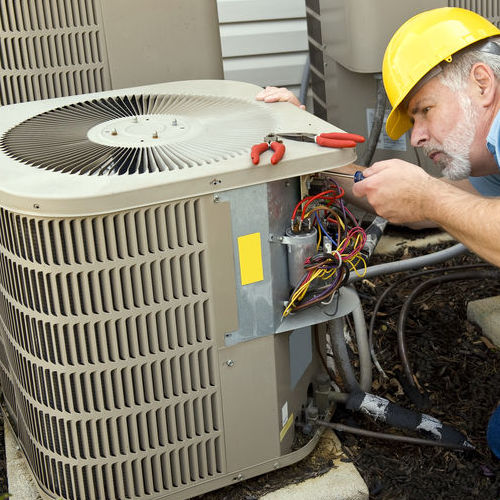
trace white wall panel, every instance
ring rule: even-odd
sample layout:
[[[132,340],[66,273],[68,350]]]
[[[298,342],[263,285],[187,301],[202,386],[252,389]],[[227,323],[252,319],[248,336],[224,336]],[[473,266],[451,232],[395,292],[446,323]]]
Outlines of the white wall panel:
[[[284,19],[305,18],[305,0],[217,0],[219,15],[219,19],[221,23],[234,22],[241,22],[261,20]]]
[[[302,19],[290,20],[226,24],[220,26],[221,44],[223,57],[234,57],[251,55],[303,51],[307,51],[307,38],[305,35],[307,31],[306,21]]]
[[[263,86],[269,85],[282,86],[290,86],[301,82],[303,68],[306,61],[306,54],[285,54],[277,56],[257,56],[243,59],[239,58],[223,60],[225,79],[243,81],[253,83]]]
[[[217,0],[220,29],[224,74],[225,79],[250,82],[262,86],[270,85],[277,86],[286,86],[298,95],[308,52],[305,0]]]

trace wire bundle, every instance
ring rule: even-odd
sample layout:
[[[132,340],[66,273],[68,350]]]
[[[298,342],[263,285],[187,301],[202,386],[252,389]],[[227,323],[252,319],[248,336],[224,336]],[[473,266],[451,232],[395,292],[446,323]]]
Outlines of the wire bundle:
[[[363,276],[366,269],[366,263],[360,253],[366,241],[365,231],[361,228],[353,214],[346,208],[342,199],[345,191],[334,182],[329,188],[317,194],[303,198],[296,206],[292,214],[291,221],[292,231],[297,234],[316,225],[318,230],[317,253],[307,258],[304,263],[305,272],[292,292],[283,314],[283,318],[291,313],[311,306],[318,303],[329,304],[333,298],[335,293],[349,276],[350,271],[354,271],[359,277]],[[357,270],[363,268],[362,274]]]

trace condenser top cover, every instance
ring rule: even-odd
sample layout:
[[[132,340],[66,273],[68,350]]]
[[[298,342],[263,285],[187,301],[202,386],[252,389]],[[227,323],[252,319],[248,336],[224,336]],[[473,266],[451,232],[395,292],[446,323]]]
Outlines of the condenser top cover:
[[[270,163],[271,153],[264,154],[259,165],[253,165],[250,158],[251,146],[262,141],[269,132],[327,132],[340,130],[330,124],[288,103],[267,104],[254,100],[259,87],[251,84],[219,80],[202,80],[169,83],[9,105],[0,108],[0,205],[16,212],[49,216],[80,216],[121,210],[221,191],[325,170],[349,164],[355,160],[355,152],[351,149],[324,148],[312,143],[287,141],[284,159],[275,166]]]

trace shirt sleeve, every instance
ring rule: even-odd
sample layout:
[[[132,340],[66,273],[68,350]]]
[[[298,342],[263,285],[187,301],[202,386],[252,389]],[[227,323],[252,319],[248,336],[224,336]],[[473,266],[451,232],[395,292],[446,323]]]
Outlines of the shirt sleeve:
[[[469,180],[474,188],[482,195],[485,196],[495,197],[500,196],[500,174],[493,174],[485,176],[477,177],[469,177]]]

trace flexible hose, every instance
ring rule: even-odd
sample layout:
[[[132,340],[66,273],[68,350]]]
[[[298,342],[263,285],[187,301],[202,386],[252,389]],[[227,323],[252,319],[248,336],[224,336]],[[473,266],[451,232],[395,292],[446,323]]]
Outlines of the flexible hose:
[[[379,72],[375,77],[377,81],[376,88],[376,104],[374,112],[374,116],[370,133],[367,141],[366,148],[362,156],[359,160],[359,164],[362,166],[369,166],[373,158],[382,128],[385,114],[386,104],[387,98],[381,75]]]
[[[402,272],[426,266],[435,265],[465,253],[469,250],[462,244],[458,243],[446,249],[429,254],[409,259],[391,262],[368,267],[366,273],[362,277],[352,273],[347,282],[350,283],[364,279],[372,278],[384,274],[389,274]]]
[[[366,324],[361,304],[358,298],[358,305],[352,312],[353,317],[358,349],[358,353],[360,368],[360,386],[363,391],[367,392],[371,390],[372,378],[372,372],[371,359]]]
[[[389,221],[377,215],[365,231],[366,236],[366,240],[364,245],[361,251],[361,254],[366,262],[370,259]]]
[[[384,120],[387,98],[381,75],[379,72],[375,77],[377,81],[376,90],[376,103],[372,125],[364,153],[359,160],[360,166],[368,166],[371,164],[381,132]],[[366,231],[367,238],[362,250],[363,257],[368,261],[380,239],[386,226],[389,221],[377,215]]]
[[[432,278],[418,285],[411,293],[403,305],[400,314],[398,322],[397,335],[399,355],[402,363],[408,384],[415,389],[418,390],[414,380],[412,371],[409,364],[405,340],[405,334],[404,330],[410,307],[417,296],[429,288],[442,283],[454,281],[476,279],[496,279],[500,278],[500,270],[477,270],[471,271],[458,272],[448,275]]]
[[[346,432],[366,437],[381,439],[419,445],[428,445],[451,449],[464,450],[462,451],[469,450],[471,448],[451,443],[430,440],[428,439],[418,438],[407,436],[384,433],[366,430],[338,423],[331,423],[322,421],[318,421],[318,424],[325,427],[328,427],[340,432]]]
[[[348,392],[360,391],[360,386],[357,380],[351,365],[344,336],[344,322],[342,318],[335,318],[329,322],[330,338],[334,357],[339,375],[342,380],[343,381]]]
[[[342,318],[335,318],[329,322],[330,339],[333,353],[339,375],[349,392],[357,391],[361,390],[367,392],[371,389],[372,379],[372,369],[370,351],[368,339],[367,329],[360,299],[356,293],[355,298],[356,304],[352,312],[358,352],[360,371],[360,380],[358,381],[352,367],[348,352],[344,335],[344,322]]]

